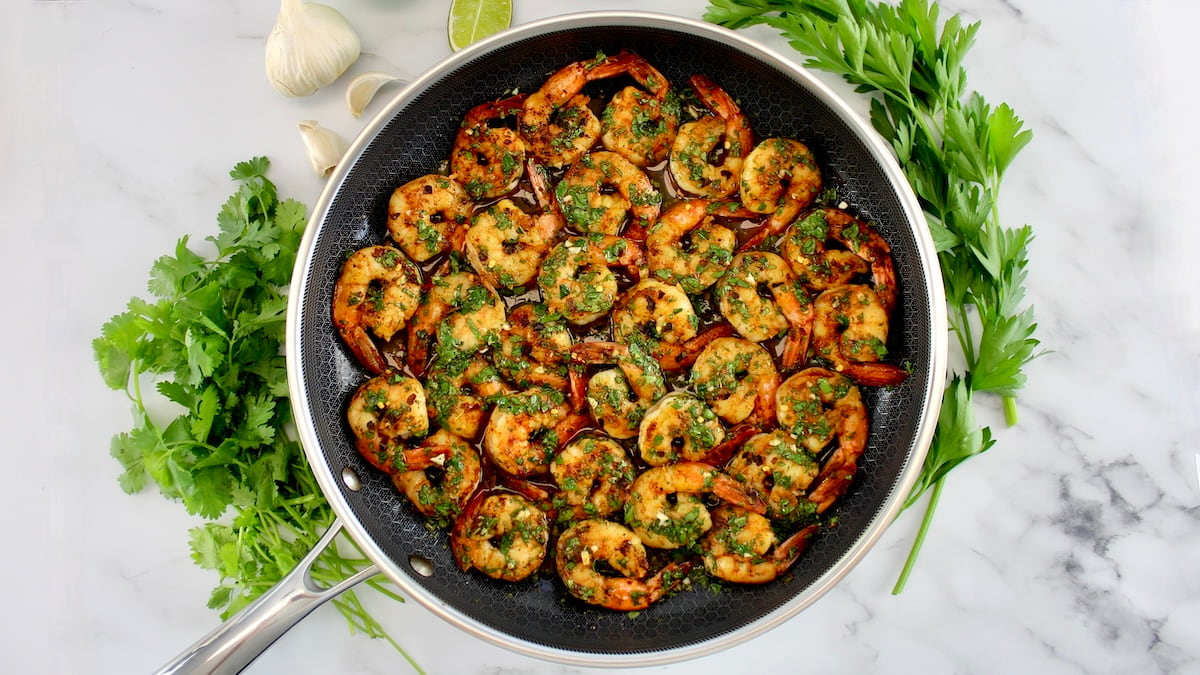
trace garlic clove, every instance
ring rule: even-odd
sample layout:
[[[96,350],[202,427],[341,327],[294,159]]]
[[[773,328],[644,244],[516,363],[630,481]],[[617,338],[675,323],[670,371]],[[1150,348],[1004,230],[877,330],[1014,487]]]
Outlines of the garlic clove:
[[[287,96],[307,96],[337,80],[361,55],[361,43],[358,36],[342,14],[332,7],[302,0],[282,0],[279,13],[266,45],[265,63],[268,79],[277,91]]]
[[[391,82],[402,81],[401,78],[382,72],[365,72],[353,78],[347,87],[346,94],[346,103],[353,117],[359,117],[376,94],[383,86]]]
[[[313,120],[304,120],[297,125],[305,146],[307,156],[316,174],[321,178],[327,178],[342,159],[348,147],[348,143],[336,133]]]

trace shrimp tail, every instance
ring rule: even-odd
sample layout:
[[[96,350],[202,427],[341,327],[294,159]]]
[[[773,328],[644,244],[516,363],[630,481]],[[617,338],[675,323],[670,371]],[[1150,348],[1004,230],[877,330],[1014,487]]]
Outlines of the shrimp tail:
[[[712,481],[712,493],[724,501],[743,507],[748,510],[761,515],[766,514],[767,504],[762,497],[749,491],[739,482],[725,474],[717,472],[714,467]]]
[[[384,373],[390,368],[380,349],[362,327],[356,325],[338,330],[340,335],[357,360],[373,375],[379,375]]]
[[[586,374],[579,368],[568,366],[569,394],[572,411],[575,413],[583,413],[585,406],[587,381]]]
[[[658,360],[661,368],[665,371],[676,372],[692,365],[706,346],[717,338],[734,336],[735,330],[729,323],[721,323],[708,328],[702,333],[680,345],[674,345],[666,343],[660,343],[654,354]]]
[[[898,385],[908,377],[908,371],[901,367],[893,364],[876,362],[849,362],[842,370],[843,374],[860,384],[873,387],[885,387]]]
[[[812,524],[800,530],[782,542],[776,547],[774,555],[779,573],[786,571],[803,553],[807,548],[810,542],[816,535],[819,529],[818,525]]]
[[[815,480],[807,498],[812,503],[816,505],[817,514],[823,513],[839,499],[848,489],[856,472],[856,461],[844,462],[846,463],[829,464],[822,470]]]
[[[716,466],[722,466],[728,463],[746,441],[760,431],[756,425],[743,423],[732,428],[727,434],[725,440],[711,449],[701,461]]]

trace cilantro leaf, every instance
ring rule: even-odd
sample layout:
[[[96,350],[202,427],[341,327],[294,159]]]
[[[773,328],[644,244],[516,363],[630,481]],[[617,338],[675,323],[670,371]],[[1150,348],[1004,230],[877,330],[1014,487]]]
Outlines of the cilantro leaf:
[[[147,288],[155,300],[131,299],[126,310],[106,321],[91,346],[104,383],[125,393],[133,403],[133,428],[112,437],[110,453],[122,468],[117,482],[124,491],[135,494],[153,483],[166,498],[180,501],[189,513],[211,520],[231,515],[231,524],[207,523],[191,530],[189,543],[195,563],[218,574],[219,580],[207,603],[228,618],[282,578],[333,522],[333,513],[320,491],[296,441],[289,436],[290,413],[285,363],[282,354],[287,303],[283,292],[290,278],[307,217],[303,203],[278,199],[275,186],[264,176],[269,164],[265,156],[238,163],[229,174],[239,185],[217,214],[218,233],[206,238],[217,254],[209,258],[190,248],[187,235],[179,239],[172,254],[161,256],[152,264]],[[312,576],[327,587],[363,568],[365,561],[345,558],[332,546],[321,555]],[[375,637],[388,637],[349,591],[333,601],[353,627]],[[184,411],[165,424],[157,424],[148,413],[142,390],[143,379],[153,379],[153,390]]]

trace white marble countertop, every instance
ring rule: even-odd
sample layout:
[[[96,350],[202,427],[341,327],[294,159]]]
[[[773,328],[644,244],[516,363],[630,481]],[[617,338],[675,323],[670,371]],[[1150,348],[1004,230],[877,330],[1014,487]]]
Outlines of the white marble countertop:
[[[1197,10],[1169,0],[1117,1],[952,0],[943,8],[984,22],[968,64],[972,85],[994,102],[1009,101],[1036,136],[1008,173],[1001,208],[1007,225],[1030,223],[1036,231],[1028,287],[1040,321],[1039,338],[1054,352],[1030,365],[1017,428],[998,429],[998,447],[952,473],[915,574],[901,597],[889,592],[920,520],[919,510],[904,514],[844,582],[785,626],[725,652],[654,672],[873,672],[1200,673],[1200,420],[1200,317],[1194,208],[1200,128],[1194,121]],[[342,107],[344,81],[305,100],[284,99],[269,88],[263,74],[263,42],[276,13],[272,2],[24,1],[0,9],[0,236],[11,325],[3,334],[6,483],[0,497],[8,543],[1,564],[9,588],[0,627],[0,670],[15,673],[126,673],[151,671],[219,621],[204,605],[216,578],[190,561],[186,532],[196,521],[152,491],[127,497],[118,487],[108,439],[129,426],[128,402],[102,385],[89,342],[131,295],[143,295],[149,265],[182,235],[206,236],[231,186],[225,174],[236,161],[267,154],[280,192],[313,205],[322,187],[305,162],[295,123],[315,118],[350,139],[364,125]],[[360,29],[366,53],[351,73],[385,69],[411,78],[447,55],[445,1],[330,0]],[[429,673],[578,673],[469,638],[413,602],[401,605],[363,593],[374,613]],[[385,643],[351,635],[335,609],[323,606],[250,667],[253,673],[405,672],[409,666]],[[515,0],[517,24],[568,9],[550,0]],[[703,0],[670,0],[654,9],[699,19]],[[569,8],[647,8],[647,2],[584,2]],[[789,49],[770,30],[747,32],[780,51]],[[983,421],[999,423],[998,410],[989,406]],[[852,99],[848,86],[822,75]]]

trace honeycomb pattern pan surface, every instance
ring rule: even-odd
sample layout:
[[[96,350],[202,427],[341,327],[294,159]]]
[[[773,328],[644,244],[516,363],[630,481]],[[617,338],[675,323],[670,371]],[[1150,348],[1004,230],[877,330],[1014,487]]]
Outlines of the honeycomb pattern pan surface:
[[[644,665],[685,659],[728,646],[774,626],[811,603],[841,578],[883,531],[914,480],[930,439],[945,370],[945,322],[940,277],[916,202],[882,145],[814,80],[797,67],[723,29],[691,21],[639,13],[594,13],[561,17],[514,29],[458,53],[401,92],[355,143],[315,208],[296,269],[288,331],[288,367],[300,437],[324,491],[351,533],[406,594],[470,633],[524,653],[561,662],[594,665]],[[344,417],[346,401],[367,376],[340,343],[331,324],[329,306],[341,262],[349,251],[384,241],[387,199],[394,187],[437,169],[448,156],[459,121],[469,107],[517,89],[529,92],[562,65],[626,48],[641,54],[674,82],[684,83],[693,72],[709,75],[739,101],[758,137],[797,137],[815,150],[829,183],[863,216],[873,220],[893,250],[901,296],[889,341],[891,357],[913,368],[905,383],[887,390],[864,388],[872,424],[868,446],[851,489],[836,507],[837,526],[823,531],[793,568],[788,580],[716,594],[703,590],[681,593],[635,616],[591,608],[569,596],[553,574],[511,585],[457,570],[444,532],[431,532],[386,477],[370,468],[356,453]],[[348,466],[361,478],[361,490],[349,490],[340,477]],[[431,562],[433,574],[417,574],[411,563],[414,557]]]

